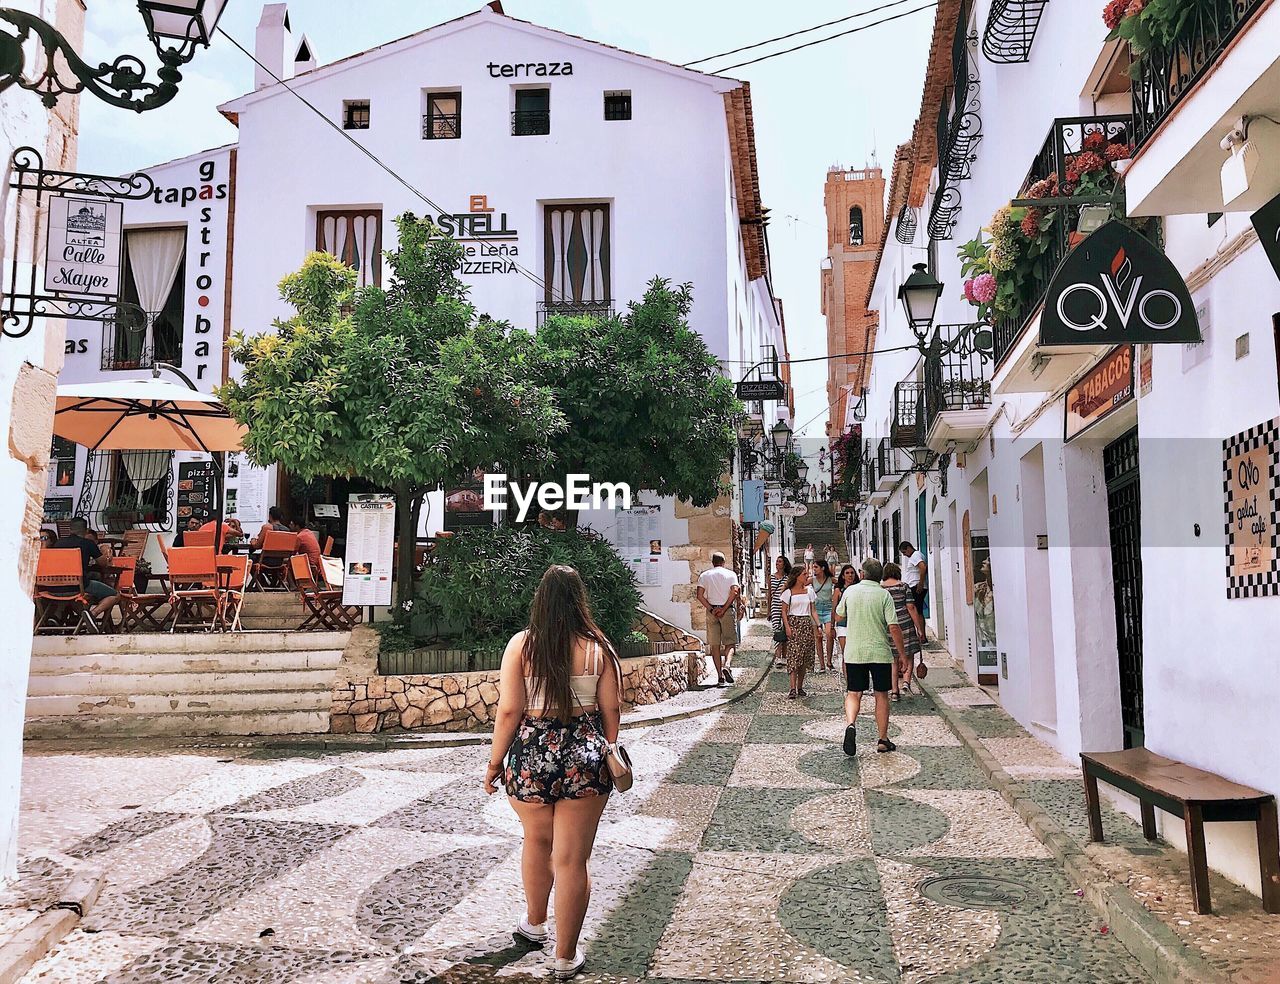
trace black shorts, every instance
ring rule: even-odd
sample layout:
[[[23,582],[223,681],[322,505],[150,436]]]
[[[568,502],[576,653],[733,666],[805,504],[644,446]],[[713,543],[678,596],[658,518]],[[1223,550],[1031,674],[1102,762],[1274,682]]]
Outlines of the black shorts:
[[[892,686],[892,663],[845,663],[847,692],[860,693],[870,688],[878,693],[888,693]]]

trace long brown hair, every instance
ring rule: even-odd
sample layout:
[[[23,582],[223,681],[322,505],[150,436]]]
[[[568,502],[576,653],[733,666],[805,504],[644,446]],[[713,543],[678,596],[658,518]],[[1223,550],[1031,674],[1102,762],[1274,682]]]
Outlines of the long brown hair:
[[[593,618],[584,584],[576,569],[566,565],[553,565],[547,569],[534,595],[523,653],[525,672],[528,679],[530,703],[538,702],[560,720],[567,720],[582,711],[576,707],[570,685],[574,647],[579,639],[593,640],[599,644],[613,666],[620,672],[617,655],[611,644]]]

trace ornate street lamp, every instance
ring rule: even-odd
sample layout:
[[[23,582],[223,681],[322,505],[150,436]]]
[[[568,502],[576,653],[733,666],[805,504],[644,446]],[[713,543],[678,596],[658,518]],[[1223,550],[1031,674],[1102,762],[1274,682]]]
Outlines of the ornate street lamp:
[[[227,0],[138,0],[138,7],[161,62],[156,81],[146,80],[146,66],[138,57],[126,54],[94,67],[83,61],[64,37],[51,25],[28,12],[0,6],[0,28],[8,24],[16,33],[0,32],[0,92],[14,84],[39,94],[45,106],[52,109],[60,96],[89,91],[108,104],[140,112],[163,106],[176,96],[181,78],[179,67],[190,61],[199,47],[208,47]],[[42,50],[43,69],[34,79],[23,76],[24,46],[33,38]],[[64,66],[75,78],[66,80],[59,72]]]
[[[809,465],[802,459],[796,469],[797,475],[799,479],[802,483],[806,481],[809,469]]]
[[[902,304],[912,331],[923,343],[933,325],[937,307],[944,288],[928,270],[924,263],[914,264],[914,271],[900,287],[898,296]]]
[[[782,450],[787,446],[792,434],[792,430],[785,420],[779,420],[771,430],[771,436],[775,449]]]

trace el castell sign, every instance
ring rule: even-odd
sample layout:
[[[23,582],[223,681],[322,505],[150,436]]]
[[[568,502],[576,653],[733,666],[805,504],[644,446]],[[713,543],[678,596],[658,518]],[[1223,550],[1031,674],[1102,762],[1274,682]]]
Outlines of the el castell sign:
[[[1040,330],[1041,346],[1195,343],[1202,340],[1194,304],[1184,281],[1170,260],[1141,234],[1118,220],[1112,220],[1083,240],[1061,263],[1048,288]]]

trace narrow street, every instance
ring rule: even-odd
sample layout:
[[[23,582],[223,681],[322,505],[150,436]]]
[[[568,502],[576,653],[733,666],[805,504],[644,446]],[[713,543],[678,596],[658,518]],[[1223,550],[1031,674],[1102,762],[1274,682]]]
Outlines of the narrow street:
[[[996,791],[927,697],[894,705],[895,754],[876,754],[869,699],[859,724],[859,755],[851,761],[840,750],[842,689],[834,676],[812,678],[808,700],[788,702],[786,675],[774,671],[761,687],[724,711],[624,734],[641,779],[608,805],[592,865],[595,886],[585,937],[589,981],[746,981],[1127,982],[1147,979],[1070,884],[1059,865]],[[107,887],[80,926],[23,979],[28,984],[195,984],[199,982],[460,982],[548,978],[549,955],[514,946],[509,931],[520,913],[519,827],[504,797],[486,798],[480,785],[484,746],[343,753],[244,749],[29,754],[24,772],[22,892],[52,891],[73,866],[94,865],[107,873]],[[956,672],[937,665],[929,677],[962,707],[968,691]],[[1061,769],[1045,766],[1043,780],[1062,780]],[[766,654],[751,651],[743,662],[760,666]]]

